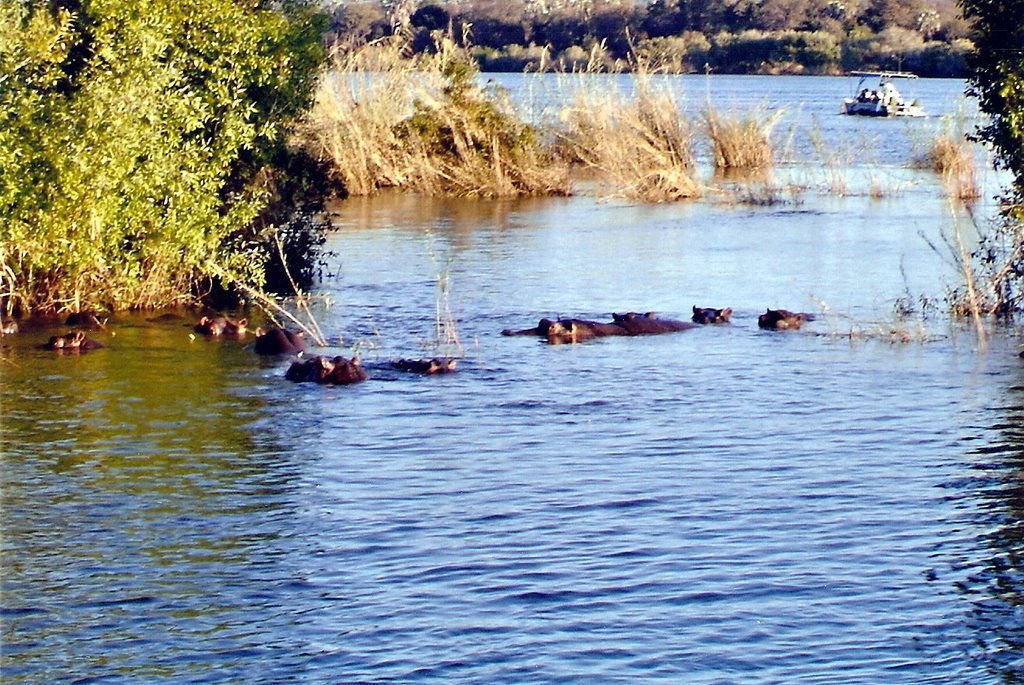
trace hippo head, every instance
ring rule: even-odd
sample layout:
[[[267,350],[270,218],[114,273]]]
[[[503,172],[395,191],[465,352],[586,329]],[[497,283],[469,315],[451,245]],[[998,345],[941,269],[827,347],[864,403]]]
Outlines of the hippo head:
[[[795,330],[800,328],[804,322],[814,320],[814,315],[800,312],[793,312],[783,309],[775,310],[767,309],[766,312],[758,317],[758,326],[763,329],[786,330]]]
[[[330,370],[324,378],[318,382],[337,385],[343,385],[357,383],[366,380],[368,376],[361,366],[361,361],[357,355],[348,360],[342,356],[337,356],[328,362]]]
[[[226,333],[231,335],[244,336],[247,331],[247,321],[246,317],[234,322],[227,320],[225,330]]]
[[[456,359],[452,358],[431,358],[427,372],[430,375],[441,373],[450,373],[456,371]]]
[[[692,321],[699,324],[711,324],[728,323],[732,313],[732,308],[717,309],[713,308],[700,308],[693,306],[692,310],[693,312]]]
[[[588,322],[572,319],[553,321],[547,332],[547,342],[550,344],[573,343],[582,342],[590,339],[596,337],[597,333],[594,326]]]

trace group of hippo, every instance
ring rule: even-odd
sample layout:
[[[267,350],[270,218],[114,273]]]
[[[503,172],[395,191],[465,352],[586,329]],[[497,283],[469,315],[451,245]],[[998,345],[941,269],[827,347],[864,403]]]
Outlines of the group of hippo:
[[[685,321],[660,318],[652,312],[641,314],[634,312],[614,314],[612,322],[600,322],[573,318],[541,319],[536,327],[520,330],[505,329],[502,334],[508,336],[537,336],[545,339],[551,344],[580,342],[599,337],[653,335],[687,330],[700,325],[729,323],[733,309],[700,308],[693,306],[691,321]],[[778,309],[768,309],[758,319],[758,326],[763,329],[774,330],[797,330],[805,322],[814,320],[814,314]]]
[[[504,336],[537,336],[551,344],[576,343],[600,337],[655,335],[687,330],[701,325],[730,323],[732,309],[699,308],[694,305],[691,321],[658,318],[653,312],[614,314],[611,323],[572,318],[542,319],[532,328],[501,331]],[[279,327],[272,327],[265,331],[259,327],[255,331],[254,352],[267,356],[298,356],[286,371],[285,378],[295,382],[312,382],[324,385],[346,385],[361,382],[369,377],[358,356],[317,356],[306,359],[301,358],[307,347],[302,334]],[[247,319],[234,320],[221,316],[203,316],[193,327],[194,333],[213,338],[243,338],[248,334]],[[387,362],[392,369],[427,375],[450,373],[456,369],[456,360],[448,356],[423,359],[400,359]],[[757,319],[759,328],[774,330],[794,330],[815,318],[813,314],[769,309]],[[87,336],[83,330],[75,330],[64,335],[52,337],[40,347],[50,350],[74,352],[102,348],[101,343]],[[94,313],[70,314],[64,325],[81,329],[100,328],[105,326]]]
[[[297,382],[314,382],[326,385],[346,385],[361,382],[369,377],[358,356],[347,358],[343,356],[302,358],[307,346],[302,333],[279,327],[272,327],[265,331],[258,327],[254,332],[255,340],[253,348],[255,353],[266,356],[299,356],[286,371],[285,378]],[[86,335],[84,329],[106,328],[104,324],[94,313],[70,314],[64,325],[78,329],[59,336],[53,336],[40,348],[62,352],[76,352],[103,348],[103,344]],[[193,327],[194,332],[207,337],[243,339],[248,334],[247,319],[234,320],[221,316],[203,316]],[[427,375],[431,375],[454,372],[457,360],[447,357],[436,357],[425,359],[399,359],[388,362],[390,367],[398,370]]]
[[[319,355],[311,358],[295,360],[286,371],[285,378],[295,382],[312,382],[324,385],[347,385],[362,382],[369,377],[358,356],[347,358],[341,355],[330,357]],[[301,332],[295,332],[279,327],[272,327],[266,331],[256,328],[254,350],[258,354],[268,356],[300,356],[306,351],[306,344]],[[436,357],[427,359],[400,359],[389,362],[391,368],[427,375],[433,375],[454,372],[457,360],[447,357]],[[246,331],[247,320],[233,321],[224,317],[207,317],[203,316],[193,329],[197,332],[212,337],[243,337]]]

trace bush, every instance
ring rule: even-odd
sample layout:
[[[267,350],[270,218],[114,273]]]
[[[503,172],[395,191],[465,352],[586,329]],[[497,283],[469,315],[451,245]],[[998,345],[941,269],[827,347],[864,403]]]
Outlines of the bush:
[[[731,169],[767,169],[772,165],[773,149],[770,139],[771,132],[781,115],[781,110],[772,115],[754,109],[744,115],[723,115],[709,107],[705,114],[705,126],[711,141],[715,167],[722,170]]]
[[[653,202],[673,201],[700,196],[704,192],[694,176],[691,132],[669,90],[655,90],[650,84],[650,74],[641,62],[634,69],[635,93],[630,98],[616,92],[579,89],[573,106],[563,113],[565,145],[575,162],[596,173],[598,182],[615,195]],[[601,76],[597,74],[583,74],[582,78]]]
[[[6,311],[155,307],[187,300],[197,281],[242,279],[259,287],[266,255],[254,240],[253,222],[261,215],[268,195],[258,176],[282,146],[287,122],[309,104],[322,55],[319,17],[295,2],[271,9],[231,0],[153,0],[142,12],[129,0],[102,3],[5,3],[0,10],[4,39],[0,44],[0,169],[0,243],[3,260],[3,303]]]
[[[549,154],[536,128],[520,122],[499,90],[483,88],[476,83],[477,67],[464,49],[459,48],[447,37],[440,37],[435,53],[404,58],[405,44],[399,37],[338,56],[335,73],[323,81],[318,100],[302,136],[311,154],[328,158],[352,194],[370,194],[389,186],[427,194],[472,197],[502,197],[538,194],[564,194],[568,192],[568,169]]]

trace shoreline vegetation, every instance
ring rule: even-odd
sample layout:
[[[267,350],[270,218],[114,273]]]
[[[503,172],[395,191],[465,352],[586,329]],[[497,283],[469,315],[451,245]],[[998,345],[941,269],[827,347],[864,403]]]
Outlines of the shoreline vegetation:
[[[422,194],[483,198],[574,194],[574,181],[583,175],[594,193],[656,203],[701,198],[730,203],[772,204],[808,190],[771,183],[766,172],[785,155],[771,137],[778,114],[705,110],[692,122],[651,75],[680,72],[676,58],[650,49],[651,33],[615,47],[602,38],[572,62],[565,75],[631,73],[634,93],[588,93],[576,87],[554,122],[525,123],[501,89],[480,83],[480,22],[455,35],[453,13],[430,5],[393,7],[400,20],[387,35],[371,40],[351,24],[353,8],[372,8],[373,3],[345,4],[329,19],[302,1],[262,10],[218,0],[183,22],[185,9],[172,0],[156,2],[144,21],[121,22],[115,8],[95,15],[23,5],[3,6],[1,19],[21,29],[0,50],[4,87],[0,89],[0,258],[0,314],[5,317],[92,310],[110,311],[202,303],[219,308],[254,302],[273,315],[276,295],[303,297],[323,267],[326,198],[373,194],[389,187]],[[974,161],[961,133],[946,132],[916,163],[942,176],[949,200],[966,206],[976,198]],[[830,179],[818,192],[846,194],[840,162],[823,152],[821,163]],[[969,308],[951,302],[951,311],[1009,313],[1005,296],[980,306],[972,282]],[[694,160],[694,137],[706,135],[715,173],[710,182]],[[542,54],[540,71],[565,69],[569,62]],[[322,39],[333,32],[334,46],[327,57]]]
[[[924,77],[966,77],[966,58],[973,49],[968,29],[953,0],[858,0],[746,2],[742,0],[655,0],[643,3],[602,0],[567,2],[532,0],[450,0],[443,2],[388,2],[365,0],[339,4],[332,12],[328,39],[339,44],[361,44],[391,35],[395,26],[408,27],[412,53],[430,52],[433,44],[432,33],[442,29],[467,38],[462,44],[484,72],[571,71],[587,67],[597,47],[605,70],[629,71],[635,58],[660,64],[666,73],[793,74],[835,75],[853,70],[907,70]]]

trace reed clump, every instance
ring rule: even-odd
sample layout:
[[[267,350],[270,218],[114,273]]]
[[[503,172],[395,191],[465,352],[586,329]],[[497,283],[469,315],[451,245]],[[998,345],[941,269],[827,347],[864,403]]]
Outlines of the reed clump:
[[[1024,279],[1024,205],[1011,203],[1003,207],[1001,215],[986,226],[979,226],[977,218],[968,208],[967,215],[971,222],[970,233],[977,236],[977,247],[970,253],[966,248],[959,224],[959,216],[951,206],[953,221],[952,236],[943,234],[945,249],[933,244],[931,248],[941,254],[949,255],[954,266],[963,276],[961,286],[949,289],[946,298],[951,314],[958,318],[972,318],[980,331],[982,316],[992,316],[1006,318],[1015,316],[1024,310],[1024,288],[1021,284]]]
[[[725,114],[715,111],[710,105],[704,114],[704,127],[710,140],[715,169],[766,169],[771,167],[774,154],[771,138],[772,130],[781,117],[781,110],[768,115],[757,109],[741,114]]]
[[[661,202],[700,197],[705,191],[695,177],[691,130],[669,89],[655,89],[651,81],[651,72],[641,65],[634,69],[634,91],[631,97],[615,91],[578,89],[572,105],[561,112],[562,136],[565,151],[573,162],[594,174],[598,184],[611,194],[647,202]]]
[[[399,36],[334,55],[334,67],[322,82],[315,106],[300,137],[307,149],[330,159],[350,194],[367,195],[391,187],[435,196],[490,197],[569,193],[568,167],[553,155],[538,129],[520,121],[502,92],[477,85],[477,68],[467,52],[446,35],[437,35],[435,52],[406,56],[407,42]]]
[[[926,151],[915,159],[915,165],[922,168],[929,168],[942,178],[944,187],[952,198],[967,202],[975,200],[980,197],[976,162],[969,142],[964,135],[947,130],[935,136],[929,143]]]

